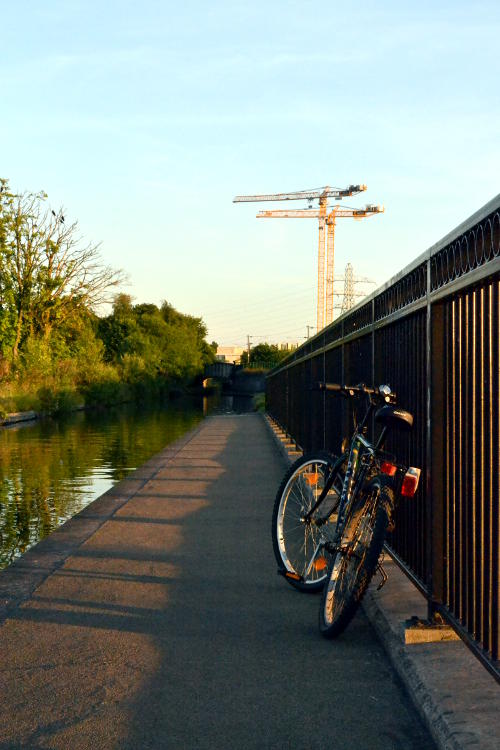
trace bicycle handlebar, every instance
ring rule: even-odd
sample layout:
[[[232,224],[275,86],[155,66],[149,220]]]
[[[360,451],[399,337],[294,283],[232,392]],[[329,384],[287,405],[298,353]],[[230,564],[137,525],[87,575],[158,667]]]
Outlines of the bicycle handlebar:
[[[388,385],[381,385],[375,388],[366,386],[365,384],[359,384],[355,386],[347,385],[343,384],[320,382],[317,383],[317,389],[321,391],[327,391],[340,392],[347,396],[352,397],[362,395],[367,395],[371,397],[375,397],[387,402],[396,400],[396,395]]]

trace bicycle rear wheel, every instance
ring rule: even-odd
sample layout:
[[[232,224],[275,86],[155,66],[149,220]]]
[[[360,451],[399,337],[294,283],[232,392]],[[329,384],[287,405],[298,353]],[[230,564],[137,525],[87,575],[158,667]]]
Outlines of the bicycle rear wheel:
[[[287,581],[298,590],[311,592],[320,590],[324,584],[331,556],[324,546],[325,542],[332,539],[336,521],[336,510],[339,500],[343,482],[343,475],[340,469],[334,479],[333,486],[310,520],[305,523],[304,516],[318,499],[337,459],[327,452],[320,451],[304,455],[293,464],[285,475],[276,496],[273,513],[272,526],[273,549],[280,571],[284,572]],[[316,525],[316,519],[329,517],[327,521],[321,525]]]
[[[394,493],[385,480],[377,477],[362,490],[346,524],[341,544],[341,549],[332,557],[322,595],[319,616],[319,628],[324,637],[333,638],[342,633],[353,617],[376,569],[385,538],[389,520],[394,504]]]

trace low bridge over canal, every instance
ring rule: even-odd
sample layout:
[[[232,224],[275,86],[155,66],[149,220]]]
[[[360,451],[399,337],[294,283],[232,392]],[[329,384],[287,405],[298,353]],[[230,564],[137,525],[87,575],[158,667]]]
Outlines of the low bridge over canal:
[[[315,381],[390,384],[398,394],[400,404],[415,413],[415,427],[409,437],[398,435],[394,451],[411,465],[423,467],[423,479],[416,501],[400,506],[390,551],[428,600],[430,617],[438,611],[450,622],[488,668],[499,678],[500,500],[499,471],[500,297],[500,196],[496,198],[428,250],[384,286],[311,339],[267,376],[267,401],[269,413],[304,450],[326,447],[337,453],[347,428],[346,401],[310,390],[308,386]]]
[[[233,393],[244,394],[253,394],[265,391],[265,378],[263,372],[248,370],[239,365],[221,362],[215,362],[215,363],[205,366],[204,377],[206,379],[210,378],[222,381],[223,385]]]
[[[204,378],[215,378],[223,380],[230,380],[237,368],[237,366],[232,363],[222,362],[215,362],[204,367]]]

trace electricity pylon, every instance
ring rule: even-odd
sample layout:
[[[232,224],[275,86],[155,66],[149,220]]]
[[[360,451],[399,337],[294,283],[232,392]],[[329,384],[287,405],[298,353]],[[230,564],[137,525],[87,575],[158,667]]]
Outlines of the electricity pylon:
[[[362,298],[367,295],[363,292],[357,292],[355,289],[355,285],[361,283],[368,283],[373,284],[375,282],[367,278],[354,276],[354,270],[351,263],[346,264],[344,277],[339,277],[335,278],[335,281],[344,281],[344,287],[343,294],[336,292],[333,294],[338,297],[342,296],[342,300],[340,304],[335,304],[333,309],[340,309],[341,314],[348,311],[355,305],[356,299]]]

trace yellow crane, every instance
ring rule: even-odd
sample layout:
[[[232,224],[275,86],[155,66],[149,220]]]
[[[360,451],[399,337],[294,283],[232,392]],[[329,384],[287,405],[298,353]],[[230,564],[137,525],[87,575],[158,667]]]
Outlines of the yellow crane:
[[[348,217],[359,219],[384,211],[383,207],[370,205],[362,209],[341,209],[337,207],[328,212],[328,198],[340,199],[359,194],[367,189],[365,184],[357,184],[342,189],[328,186],[316,189],[285,193],[236,196],[232,202],[248,202],[298,200],[305,200],[310,204],[308,209],[264,211],[258,213],[257,218],[318,218],[319,222],[317,302],[317,331],[332,322],[333,316],[333,290],[334,242],[335,222],[337,217]],[[312,209],[312,203],[315,199],[319,201],[319,209]],[[325,226],[327,227],[326,260],[325,265]]]
[[[318,209],[266,210],[258,212],[257,218],[319,218],[318,271],[317,296],[317,331],[321,330],[325,326],[332,322],[333,318],[334,296],[333,284],[334,278],[334,246],[335,226],[337,218],[353,218],[359,220],[384,212],[384,207],[371,204],[359,209],[334,207],[329,213],[323,212],[322,207]],[[325,261],[325,223],[327,228],[326,255],[326,264]]]

